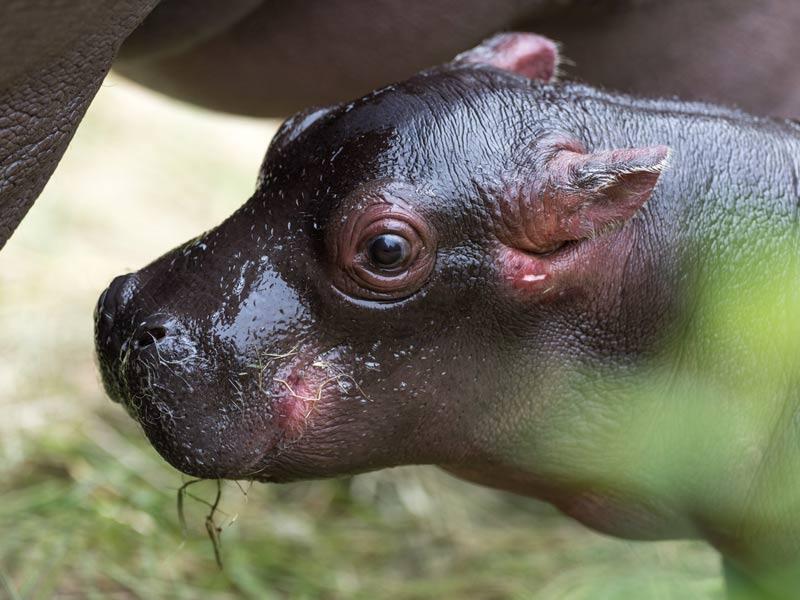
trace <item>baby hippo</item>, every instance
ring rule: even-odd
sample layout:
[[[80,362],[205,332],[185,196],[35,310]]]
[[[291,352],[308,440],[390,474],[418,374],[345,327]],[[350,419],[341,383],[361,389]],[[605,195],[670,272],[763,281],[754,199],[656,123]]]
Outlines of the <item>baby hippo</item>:
[[[197,477],[277,482],[342,475],[406,464],[430,464],[477,483],[543,499],[596,530],[632,539],[703,537],[723,553],[734,590],[791,597],[800,567],[800,457],[797,360],[783,341],[800,341],[796,309],[800,131],[795,124],[702,104],[635,99],[576,84],[552,82],[558,58],[555,44],[532,34],[503,34],[443,65],[349,103],[309,110],[287,120],[270,144],[253,197],[225,222],[134,273],[114,279],[96,310],[96,344],[105,390],[137,420],[158,452],[175,467]]]

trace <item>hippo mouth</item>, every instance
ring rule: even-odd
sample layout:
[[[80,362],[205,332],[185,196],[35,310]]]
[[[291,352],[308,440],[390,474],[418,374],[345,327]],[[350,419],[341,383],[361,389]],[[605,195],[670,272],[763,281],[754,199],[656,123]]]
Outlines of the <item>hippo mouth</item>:
[[[255,360],[246,360],[234,353],[207,355],[186,331],[181,335],[162,336],[145,345],[137,344],[135,335],[121,344],[116,357],[99,352],[102,380],[113,401],[120,402],[140,425],[151,444],[167,462],[184,473],[199,478],[253,479],[303,438],[307,430],[325,419],[325,407],[336,402],[354,384],[331,361],[324,359],[312,345],[297,346],[287,352],[258,355]],[[176,332],[176,324],[170,324],[171,331]]]
[[[265,372],[247,373],[225,382],[230,386],[222,403],[220,395],[214,394],[207,403],[185,395],[180,398],[169,392],[159,392],[138,405],[136,416],[150,442],[163,458],[179,470],[192,476],[205,478],[254,479],[288,450],[300,442],[308,430],[325,421],[326,407],[337,402],[342,396],[341,375],[332,371],[334,367],[320,360],[310,361],[300,359],[280,368],[267,379]],[[217,407],[212,411],[203,410],[205,405]]]

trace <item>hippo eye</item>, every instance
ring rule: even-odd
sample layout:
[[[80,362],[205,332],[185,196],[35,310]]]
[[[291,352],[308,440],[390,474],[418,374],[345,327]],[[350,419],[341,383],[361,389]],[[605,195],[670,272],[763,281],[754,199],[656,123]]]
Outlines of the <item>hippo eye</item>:
[[[328,230],[328,242],[331,254],[332,280],[336,288],[348,295],[369,300],[396,300],[409,297],[421,288],[432,271],[436,257],[436,239],[432,228],[426,219],[412,208],[411,203],[405,201],[406,189],[400,198],[385,189],[362,193],[345,206],[337,219],[340,225]]]
[[[374,266],[380,269],[389,270],[394,269],[402,265],[409,257],[411,253],[411,248],[409,243],[406,239],[399,235],[393,234],[382,234],[373,238],[368,242],[367,251],[370,260]]]

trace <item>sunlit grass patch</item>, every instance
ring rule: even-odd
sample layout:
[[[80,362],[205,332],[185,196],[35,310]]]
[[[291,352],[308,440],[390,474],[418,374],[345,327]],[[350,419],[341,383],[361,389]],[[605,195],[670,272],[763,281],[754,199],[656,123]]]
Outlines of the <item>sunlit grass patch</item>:
[[[699,544],[688,543],[644,546],[605,539],[585,531],[539,504],[474,488],[429,470],[403,469],[351,479],[280,486],[241,486],[226,482],[218,519],[225,568],[219,571],[203,527],[209,507],[186,498],[187,537],[183,537],[175,506],[175,494],[183,479],[154,454],[124,414],[104,411],[87,419],[84,430],[64,436],[40,435],[29,441],[29,459],[3,478],[0,526],[6,533],[0,545],[0,565],[22,598],[77,597],[212,598],[466,598],[711,598],[719,588],[716,559]],[[217,490],[214,481],[196,485],[195,495],[212,501]]]

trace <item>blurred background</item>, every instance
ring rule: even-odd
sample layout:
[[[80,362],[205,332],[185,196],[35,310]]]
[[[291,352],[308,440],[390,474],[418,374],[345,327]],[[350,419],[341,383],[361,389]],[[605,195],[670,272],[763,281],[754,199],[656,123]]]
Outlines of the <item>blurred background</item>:
[[[213,481],[194,485],[184,500],[187,532],[181,531],[175,495],[186,479],[160,459],[122,408],[105,399],[93,361],[92,312],[99,293],[114,276],[137,268],[222,220],[251,195],[261,158],[278,123],[218,115],[162,98],[112,75],[104,84],[52,181],[0,256],[0,500],[0,598],[202,598],[595,599],[707,599],[723,597],[718,556],[700,542],[631,543],[592,533],[543,504],[462,483],[432,468],[402,468],[340,480],[275,486],[225,482],[215,522],[221,529],[222,570],[217,567],[205,520],[218,489]]]

